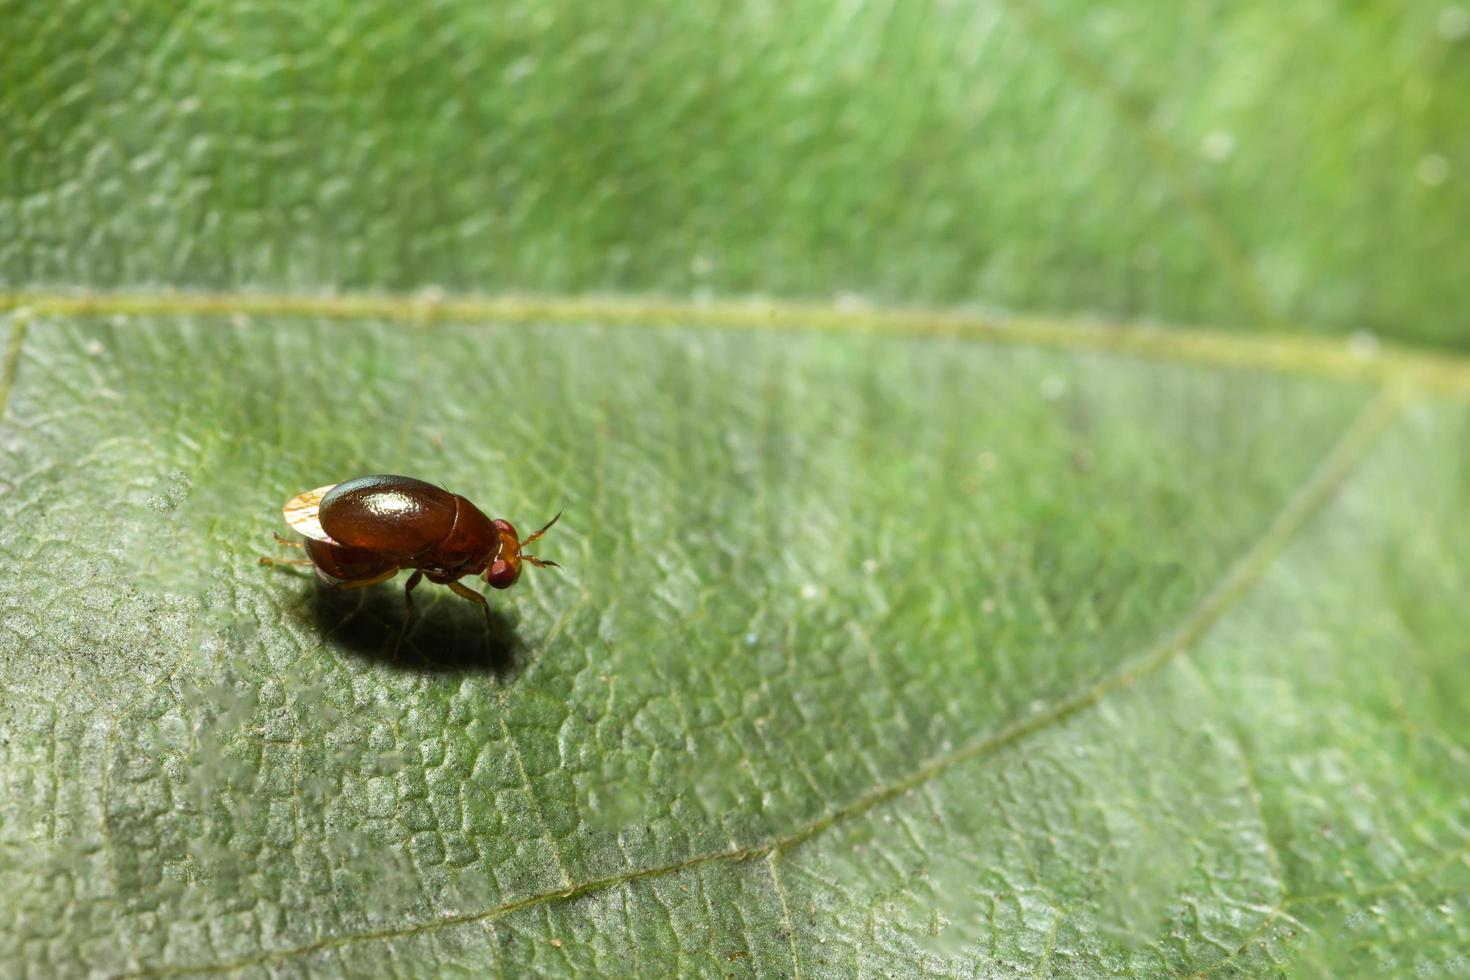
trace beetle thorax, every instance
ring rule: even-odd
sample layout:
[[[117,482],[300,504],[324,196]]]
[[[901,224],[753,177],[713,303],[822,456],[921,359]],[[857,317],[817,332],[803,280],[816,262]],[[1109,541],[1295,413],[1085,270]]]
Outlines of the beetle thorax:
[[[426,557],[439,566],[444,572],[459,575],[479,575],[492,563],[503,548],[502,536],[497,525],[493,522],[468,499],[455,494],[456,512],[452,528],[442,541],[438,543]]]

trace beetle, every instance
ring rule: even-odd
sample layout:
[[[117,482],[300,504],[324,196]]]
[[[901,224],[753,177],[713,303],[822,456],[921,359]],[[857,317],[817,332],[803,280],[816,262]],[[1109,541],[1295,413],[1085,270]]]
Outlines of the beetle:
[[[378,474],[363,476],[299,493],[286,502],[282,512],[288,526],[306,538],[302,543],[276,535],[281,544],[305,549],[306,559],[260,558],[261,564],[313,566],[318,577],[336,590],[363,588],[387,580],[403,569],[414,569],[405,586],[405,599],[412,610],[412,592],[425,577],[478,604],[489,613],[485,596],[457,581],[464,576],[483,576],[492,588],[507,589],[519,579],[523,562],[538,567],[561,567],[522,550],[556,524],[560,512],[536,532],[521,540],[514,526],[504,519],[490,519],[470,500],[436,485],[406,476]]]

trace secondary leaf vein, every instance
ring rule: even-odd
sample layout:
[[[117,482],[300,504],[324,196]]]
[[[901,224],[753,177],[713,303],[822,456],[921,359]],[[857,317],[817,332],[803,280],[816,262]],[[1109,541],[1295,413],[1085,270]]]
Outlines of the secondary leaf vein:
[[[1149,120],[1146,107],[1120,85],[1053,20],[1038,10],[1033,0],[1005,0],[1005,5],[1037,41],[1054,53],[1066,68],[1106,105],[1121,122],[1136,133],[1145,150],[1161,170],[1179,198],[1200,223],[1207,245],[1241,297],[1262,324],[1274,326],[1280,323],[1264,290],[1256,279],[1245,251],[1180,161],[1177,151]]]
[[[1246,596],[1300,529],[1319,511],[1362,460],[1377,438],[1400,413],[1404,398],[1401,390],[1390,386],[1369,401],[1298,490],[1287,501],[1265,531],[1175,630],[1132,664],[1003,728],[927,760],[906,776],[872,790],[782,836],[757,845],[697,855],[660,866],[631,870],[514,900],[488,910],[428,920],[391,929],[332,937],[308,944],[223,963],[141,969],[121,976],[130,977],[229,972],[257,965],[269,964],[364,942],[400,938],[469,923],[492,921],[518,911],[571,899],[639,881],[718,863],[737,863],[787,852],[833,827],[929,783],[960,763],[987,756],[1061,723],[1162,669],[1194,646],[1230,610]]]
[[[0,421],[4,421],[17,375],[19,363],[30,317],[29,312],[23,311],[14,317],[3,365],[0,369]]]

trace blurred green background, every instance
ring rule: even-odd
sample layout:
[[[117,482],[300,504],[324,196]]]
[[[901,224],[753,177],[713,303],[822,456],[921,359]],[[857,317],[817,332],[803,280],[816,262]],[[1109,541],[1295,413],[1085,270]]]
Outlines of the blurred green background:
[[[0,86],[0,283],[40,286],[399,290],[704,293],[995,307],[1255,329],[1270,326],[1339,333],[1358,331],[1453,348],[1470,344],[1466,227],[1470,220],[1470,8],[1435,2],[1308,0],[1290,3],[1022,0],[1003,2],[534,2],[108,3],[5,0]]]

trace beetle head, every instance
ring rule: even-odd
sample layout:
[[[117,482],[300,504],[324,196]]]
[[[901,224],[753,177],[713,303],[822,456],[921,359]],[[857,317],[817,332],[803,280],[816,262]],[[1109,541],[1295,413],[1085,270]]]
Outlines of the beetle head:
[[[524,546],[540,538],[560,517],[559,511],[547,524],[523,540],[519,539],[515,528],[506,520],[498,519],[493,522],[500,534],[500,545],[498,555],[489,565],[484,574],[488,584],[497,589],[507,589],[517,581],[521,572],[521,562],[526,562],[536,567],[560,567],[556,562],[543,559],[523,552]]]

